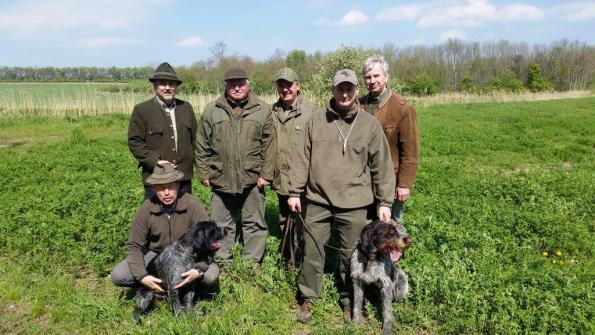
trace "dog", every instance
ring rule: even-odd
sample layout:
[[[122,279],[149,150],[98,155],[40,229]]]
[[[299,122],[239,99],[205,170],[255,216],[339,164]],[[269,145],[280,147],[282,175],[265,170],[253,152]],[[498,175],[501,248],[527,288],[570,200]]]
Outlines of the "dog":
[[[364,297],[364,289],[380,291],[380,296],[382,304],[382,334],[392,334],[392,324],[393,320],[392,309],[392,301],[404,298],[408,292],[408,278],[405,272],[396,267],[396,263],[400,258],[402,254],[412,243],[411,237],[402,229],[398,229],[396,225],[380,221],[375,221],[365,226],[361,233],[360,238],[352,256],[350,266],[354,297],[353,316],[352,320],[357,324],[361,322]]]
[[[193,223],[180,239],[167,247],[154,259],[150,268],[150,272],[162,280],[162,284],[171,302],[174,314],[178,317],[184,311],[191,312],[194,306],[194,296],[196,285],[196,280],[178,289],[173,288],[179,283],[183,281],[181,274],[195,267],[204,273],[214,260],[214,254],[221,246],[220,242],[226,233],[212,221],[202,221],[204,222]],[[133,319],[140,324],[140,316],[148,309],[156,294],[146,287],[142,286],[136,292],[137,304],[133,313]]]

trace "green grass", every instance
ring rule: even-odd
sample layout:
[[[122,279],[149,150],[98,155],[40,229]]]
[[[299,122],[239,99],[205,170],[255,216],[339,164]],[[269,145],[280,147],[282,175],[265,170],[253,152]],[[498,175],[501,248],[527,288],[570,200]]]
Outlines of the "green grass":
[[[395,304],[395,329],[405,334],[594,334],[594,216],[595,98],[542,102],[444,105],[418,109],[422,139],[422,159],[416,187],[406,210],[407,227],[415,242],[399,264],[410,275],[411,293],[405,301]],[[130,317],[133,305],[122,290],[114,287],[106,277],[113,266],[124,257],[124,245],[132,216],[142,197],[140,178],[126,144],[127,117],[120,115],[107,115],[99,117],[69,118],[34,117],[22,118],[0,118],[0,141],[9,142],[26,136],[36,139],[19,146],[0,149],[0,199],[5,213],[0,218],[0,251],[5,255],[0,262],[0,333],[33,334],[155,333],[258,334],[377,334],[381,324],[373,316],[361,327],[343,323],[331,274],[325,276],[325,296],[316,306],[316,315],[309,325],[298,324],[293,309],[296,273],[283,271],[277,251],[279,230],[274,223],[277,209],[273,193],[267,194],[267,220],[271,229],[261,277],[253,276],[250,265],[236,259],[227,278],[222,281],[220,294],[212,301],[199,303],[205,314],[174,319],[165,301],[144,318],[143,326],[136,326]],[[209,197],[206,189],[194,184],[194,192],[206,204]]]

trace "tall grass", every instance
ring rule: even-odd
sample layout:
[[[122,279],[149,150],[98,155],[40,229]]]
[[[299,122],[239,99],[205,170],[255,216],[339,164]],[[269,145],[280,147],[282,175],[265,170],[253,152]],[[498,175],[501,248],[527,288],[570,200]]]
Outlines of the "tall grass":
[[[14,118],[36,116],[67,117],[96,116],[106,114],[129,114],[136,104],[151,97],[145,93],[124,91],[108,92],[102,89],[108,86],[113,87],[119,84],[95,83],[0,83],[0,117],[10,117]],[[493,92],[480,95],[475,94],[451,92],[422,97],[408,96],[416,107],[425,107],[455,103],[487,103],[500,102],[553,100],[588,97],[594,94],[590,91],[572,91],[568,92],[545,92],[535,93],[527,92],[521,93]],[[196,113],[200,114],[208,103],[215,99],[218,94],[197,94],[179,95],[179,98],[189,101],[193,106]],[[277,96],[271,94],[260,97],[270,104],[277,100]],[[328,101],[319,101],[319,105],[324,105]],[[304,92],[307,97],[309,92]]]

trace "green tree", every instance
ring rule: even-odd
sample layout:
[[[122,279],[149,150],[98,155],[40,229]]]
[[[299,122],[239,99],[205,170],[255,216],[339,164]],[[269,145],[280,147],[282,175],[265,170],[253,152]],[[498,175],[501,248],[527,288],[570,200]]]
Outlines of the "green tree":
[[[440,87],[439,83],[431,78],[425,74],[420,74],[413,80],[406,83],[404,90],[407,92],[420,96],[425,96],[432,95],[440,91]]]
[[[304,50],[297,50],[293,49],[295,50],[290,51],[287,56],[285,61],[287,66],[295,70],[298,74],[303,81],[302,75],[304,77],[306,70],[305,72],[306,66],[306,54]]]
[[[364,60],[368,57],[372,55],[373,51],[360,48],[350,47],[343,47],[337,51],[329,53],[318,65],[317,70],[312,77],[312,80],[306,85],[305,90],[310,97],[316,102],[321,105],[326,105],[331,95],[332,81],[335,74],[338,70],[345,69],[353,69],[358,75],[360,87],[365,87],[362,79],[359,74],[359,70]]]
[[[527,75],[527,87],[531,92],[552,91],[553,89],[553,84],[544,80],[542,73],[541,68],[538,64],[532,63],[529,68]]]
[[[502,73],[500,77],[494,80],[486,87],[490,90],[502,91],[513,92],[521,92],[525,90],[525,88],[521,80],[518,79],[513,71],[508,69]]]

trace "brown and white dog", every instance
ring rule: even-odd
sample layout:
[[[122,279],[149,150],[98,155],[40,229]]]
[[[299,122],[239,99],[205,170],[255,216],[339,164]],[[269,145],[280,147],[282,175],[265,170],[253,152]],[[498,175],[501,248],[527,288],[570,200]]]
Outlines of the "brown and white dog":
[[[361,322],[364,297],[364,289],[368,290],[372,289],[379,290],[382,303],[382,313],[383,321],[382,330],[383,334],[392,334],[392,324],[393,320],[392,307],[392,301],[404,298],[408,292],[408,278],[404,271],[396,267],[396,263],[400,258],[402,254],[412,243],[411,237],[402,229],[398,229],[396,225],[386,222],[374,221],[363,228],[356,248],[351,259],[351,275],[354,293],[353,320],[357,325]]]

